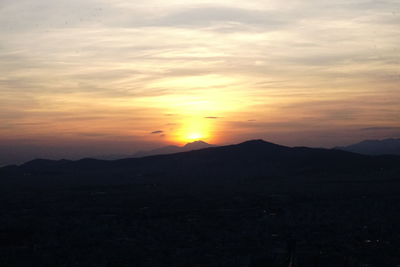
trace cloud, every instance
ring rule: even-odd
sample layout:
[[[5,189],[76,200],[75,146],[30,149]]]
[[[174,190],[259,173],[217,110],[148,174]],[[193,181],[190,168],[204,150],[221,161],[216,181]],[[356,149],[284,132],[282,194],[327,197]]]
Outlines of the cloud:
[[[187,8],[168,15],[155,21],[150,23],[151,26],[200,27],[206,27],[221,23],[229,23],[234,27],[239,25],[237,24],[261,25],[274,29],[282,25],[287,24],[287,20],[283,19],[276,15],[278,13],[268,11],[237,8],[222,6],[211,6],[207,7]]]
[[[395,131],[400,130],[400,127],[392,127],[388,126],[386,127],[374,127],[362,128],[359,130],[364,131]]]
[[[219,114],[225,119],[206,122],[214,125],[224,124],[223,131],[275,132],[279,130],[291,132],[307,129],[346,129],[353,127],[355,135],[385,135],[385,131],[396,131],[395,127],[400,119],[398,82],[400,57],[398,27],[400,20],[398,1],[346,0],[303,0],[273,1],[215,0],[172,1],[149,0],[144,3],[136,1],[76,0],[0,0],[0,74],[0,112],[3,124],[0,128],[0,141],[16,135],[20,138],[41,138],[46,141],[49,133],[62,136],[65,132],[88,133],[109,133],[111,137],[120,134],[139,143],[146,138],[155,141],[164,131],[154,131],[150,137],[147,129],[153,129],[170,122],[170,128],[184,127],[184,118],[189,114]],[[191,104],[197,101],[202,104],[196,107]],[[204,119],[220,119],[215,116],[209,116]],[[371,126],[362,132],[358,129]]]
[[[99,133],[76,133],[72,132],[72,134],[75,134],[79,136],[90,137],[106,137],[110,136],[109,134]]]

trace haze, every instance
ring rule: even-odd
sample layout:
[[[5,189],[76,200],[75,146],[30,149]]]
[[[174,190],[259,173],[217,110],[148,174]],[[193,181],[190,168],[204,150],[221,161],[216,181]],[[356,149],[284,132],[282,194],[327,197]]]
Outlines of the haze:
[[[400,137],[400,26],[400,1],[323,0],[253,1],[149,0],[145,1],[57,0],[0,0],[0,164],[27,160],[34,157],[71,158],[103,154],[132,153],[138,150],[170,144],[181,144],[200,139],[215,144],[228,144],[259,137],[280,144],[330,147],[372,138]]]

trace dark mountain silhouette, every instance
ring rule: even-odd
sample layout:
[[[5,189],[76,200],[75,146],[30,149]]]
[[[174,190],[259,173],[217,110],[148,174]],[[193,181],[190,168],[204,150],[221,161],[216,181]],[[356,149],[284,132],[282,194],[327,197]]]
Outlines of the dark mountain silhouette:
[[[146,151],[140,151],[134,154],[133,157],[142,157],[156,155],[172,154],[174,153],[185,152],[193,150],[196,150],[209,147],[213,147],[214,145],[209,144],[203,141],[196,141],[194,142],[188,143],[183,146],[173,146],[175,145],[167,146],[163,147],[152,150]]]
[[[357,153],[368,155],[400,155],[400,139],[385,139],[383,140],[369,140],[363,141],[359,143],[347,146],[340,147],[336,147],[336,149],[352,152]]]
[[[212,145],[207,143],[203,141],[193,141],[195,142],[188,143],[183,146],[179,146],[171,145],[158,148],[150,150],[139,151],[133,154],[119,154],[101,155],[93,157],[93,158],[103,160],[116,160],[126,158],[138,158],[147,156],[158,155],[172,154],[175,153],[191,151],[192,150],[196,150],[209,147],[213,147],[216,145]]]
[[[130,158],[111,161],[91,159],[84,159],[76,161],[70,161],[34,160],[19,166],[9,167],[0,169],[4,173],[22,174],[28,176],[53,176],[61,177],[69,182],[86,181],[105,183],[109,182],[118,183],[127,181],[136,182],[207,183],[225,183],[232,181],[251,179],[280,179],[289,178],[294,179],[299,178],[316,179],[320,181],[333,178],[338,179],[375,179],[381,177],[392,178],[400,169],[400,157],[392,156],[366,156],[349,152],[337,150],[300,147],[289,147],[278,145],[261,140],[252,140],[240,144],[217,147],[212,147],[173,154],[150,156],[139,158]],[[189,149],[204,145],[203,143],[193,143],[185,147]]]
[[[206,148],[171,154],[106,161],[86,158],[78,161],[37,159],[18,166],[0,167],[0,258],[3,266],[47,266],[49,262],[71,266],[219,266],[223,267],[292,266],[306,267],[315,266],[333,267],[376,266],[397,266],[400,241],[400,177],[400,156],[372,156],[332,149],[321,149],[302,147],[287,147],[259,140],[252,140],[240,144]],[[188,145],[192,150],[202,143]]]

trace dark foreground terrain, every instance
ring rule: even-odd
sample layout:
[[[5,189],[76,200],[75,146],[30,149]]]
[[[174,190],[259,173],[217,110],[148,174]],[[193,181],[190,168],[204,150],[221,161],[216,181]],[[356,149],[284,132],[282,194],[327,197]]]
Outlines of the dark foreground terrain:
[[[283,147],[260,141],[253,141],[233,146],[212,148],[178,154],[109,162],[96,160],[68,161],[34,161],[21,166],[0,169],[0,266],[148,266],[185,267],[198,266],[217,267],[296,266],[301,267],[400,266],[400,158],[363,156],[342,151]]]

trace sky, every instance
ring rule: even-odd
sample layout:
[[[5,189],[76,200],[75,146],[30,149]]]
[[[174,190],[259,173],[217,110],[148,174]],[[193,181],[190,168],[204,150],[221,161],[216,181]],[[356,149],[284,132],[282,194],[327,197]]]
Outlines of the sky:
[[[260,138],[283,145],[325,147],[348,144],[366,139],[380,139],[400,136],[400,2],[396,0],[306,0],[185,0],[157,0],[135,1],[113,0],[0,0],[0,164],[28,160],[35,157],[62,158],[76,158],[95,155],[124,154],[168,144],[182,144],[200,139],[215,144],[227,144]]]

